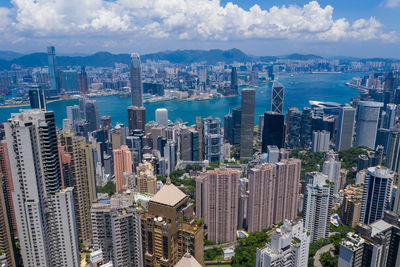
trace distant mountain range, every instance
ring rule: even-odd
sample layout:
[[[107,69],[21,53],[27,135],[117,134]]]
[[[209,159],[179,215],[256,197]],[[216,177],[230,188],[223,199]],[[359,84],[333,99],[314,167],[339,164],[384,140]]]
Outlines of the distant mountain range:
[[[185,63],[204,62],[208,64],[214,64],[218,62],[232,63],[235,61],[239,62],[260,61],[273,62],[279,59],[301,60],[320,59],[324,57],[310,54],[306,55],[302,54],[292,54],[278,57],[276,56],[262,56],[260,57],[247,55],[239,49],[221,50],[216,48],[211,50],[184,50],[168,51],[141,55],[141,59],[144,63],[147,60],[166,60],[172,63]],[[100,67],[100,66],[111,67],[116,63],[122,63],[129,64],[130,54],[114,54],[107,52],[98,52],[94,54],[85,56],[57,56],[57,66],[71,66],[82,65]],[[0,51],[0,70],[9,69],[14,63],[23,67],[33,67],[44,66],[48,64],[47,53],[33,53],[25,55],[9,51]],[[344,57],[335,57],[343,61],[348,61],[353,60],[356,58]],[[379,59],[375,58],[371,60],[389,60],[387,59]]]

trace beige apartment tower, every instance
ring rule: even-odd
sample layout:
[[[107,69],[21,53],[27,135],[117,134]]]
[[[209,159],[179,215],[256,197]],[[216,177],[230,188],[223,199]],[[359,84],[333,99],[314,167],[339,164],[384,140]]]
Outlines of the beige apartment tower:
[[[275,164],[269,163],[256,166],[249,171],[249,189],[248,214],[248,231],[251,232],[261,231],[285,220],[294,220],[297,216],[297,212],[299,193],[299,188],[301,161],[297,159],[286,159]]]
[[[75,136],[74,132],[61,130],[58,134],[58,144],[64,148],[64,152],[70,156],[69,168],[68,175],[64,175],[64,188],[73,187],[74,203],[74,210],[76,217],[76,222],[79,241],[84,243],[86,245],[90,245],[92,238],[92,232],[90,220],[90,210],[92,201],[96,198],[96,192],[93,162],[93,154],[91,145],[87,144],[85,138],[80,136]],[[61,157],[62,160],[65,157]]]
[[[238,198],[239,192],[238,183],[240,176],[240,172],[236,170],[219,168],[202,173],[196,180],[196,207],[197,217],[203,219],[208,228],[208,240],[215,242],[228,242],[236,240],[236,233],[238,222]]]
[[[151,163],[149,162],[145,162],[138,165],[136,173],[137,179],[137,188],[139,193],[155,195],[157,191],[157,181],[156,177],[154,173],[154,169]]]

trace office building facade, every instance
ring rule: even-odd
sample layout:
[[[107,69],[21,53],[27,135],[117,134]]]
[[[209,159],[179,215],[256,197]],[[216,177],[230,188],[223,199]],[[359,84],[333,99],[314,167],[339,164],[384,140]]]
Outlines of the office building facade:
[[[255,89],[243,89],[242,92],[241,118],[240,143],[240,159],[250,159],[253,154],[253,146],[254,124],[255,100]]]

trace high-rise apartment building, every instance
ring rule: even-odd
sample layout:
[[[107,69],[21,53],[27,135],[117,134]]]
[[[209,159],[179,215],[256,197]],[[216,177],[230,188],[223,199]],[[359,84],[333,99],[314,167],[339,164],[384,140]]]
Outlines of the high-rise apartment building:
[[[53,206],[54,217],[51,222],[53,227],[57,229],[56,236],[56,242],[54,245],[54,252],[57,251],[52,260],[52,266],[80,266],[79,245],[74,207],[74,200],[73,187],[68,187],[55,193]],[[90,229],[90,217],[88,221]]]
[[[306,179],[307,183],[305,187],[303,210],[303,215],[304,225],[308,232],[310,232],[311,242],[314,242],[320,239],[327,239],[329,234],[330,219],[333,200],[334,185],[328,180],[328,176],[317,172],[311,172]]]
[[[208,240],[216,242],[230,242],[236,240],[236,233],[238,221],[238,200],[239,196],[238,191],[238,183],[240,176],[240,172],[236,170],[226,169],[218,169],[203,172],[196,180],[196,210],[198,218],[203,218],[208,230]]]
[[[340,109],[338,121],[338,125],[336,137],[336,151],[346,150],[347,149],[353,146],[353,138],[354,132],[355,116],[356,112],[355,108],[353,108],[349,106],[342,106]]]
[[[141,163],[140,163],[136,169],[137,187],[139,193],[155,195],[157,191],[157,179],[155,175],[153,165],[149,162],[145,161],[147,162]]]
[[[14,189],[13,194],[13,199],[23,262],[25,266],[79,266],[78,242],[72,237],[77,236],[75,227],[61,227],[57,222],[60,218],[59,208],[63,205],[69,207],[73,206],[73,199],[69,197],[63,203],[59,203],[59,198],[62,182],[58,152],[56,130],[53,112],[48,112],[37,110],[25,110],[12,116],[5,124],[5,129]],[[78,258],[65,258],[66,256],[60,247],[68,247],[71,254],[77,255]],[[74,214],[61,214],[71,222],[75,220]],[[61,238],[66,235],[71,235],[69,239]]]
[[[253,141],[254,123],[255,101],[255,89],[243,89],[242,92],[241,118],[240,144],[240,159],[250,159],[253,154]]]
[[[143,88],[141,76],[141,63],[140,58],[138,54],[132,53],[130,57],[130,80],[131,94],[132,106],[141,107],[143,106],[142,93],[143,95]]]
[[[14,236],[18,236],[16,219],[14,209],[14,204],[12,196],[14,189],[13,185],[11,168],[10,163],[8,151],[7,144],[6,140],[0,140],[0,173],[4,174],[5,181],[7,200],[11,216],[12,226],[14,232]]]
[[[6,259],[5,260],[6,264],[10,267],[18,267],[17,250],[15,243],[15,238],[13,226],[12,221],[12,217],[8,195],[8,191],[6,183],[6,177],[2,174],[0,169],[0,249],[5,255]]]
[[[329,181],[333,183],[334,185],[334,194],[338,194],[341,184],[341,176],[340,174],[341,164],[339,161],[335,160],[335,157],[327,157],[327,159],[323,164],[322,169],[322,173],[328,176]]]
[[[303,267],[307,266],[308,260],[310,237],[303,225],[303,221],[300,219],[291,221],[287,220],[284,221],[282,226],[276,229],[271,235],[271,241],[263,248],[257,248],[256,257],[256,267],[276,266],[295,267]]]
[[[76,71],[72,70],[63,70],[61,73],[61,78],[62,76],[61,83],[62,81],[61,86],[66,94],[77,94],[79,93],[79,89],[78,74]]]
[[[143,258],[145,267],[158,266],[164,266],[173,267],[186,253],[190,253],[201,265],[203,262],[203,244],[204,234],[203,225],[193,220],[195,216],[192,205],[189,201],[189,197],[181,191],[167,178],[166,183],[149,202],[147,211],[142,215],[141,219]]]
[[[374,222],[383,218],[385,210],[389,210],[391,201],[392,189],[394,178],[394,172],[384,167],[379,166],[375,167],[370,167],[364,181],[363,193],[361,209],[360,218],[360,222],[366,224],[370,224]]]
[[[357,127],[355,143],[356,146],[364,146],[374,150],[375,144],[380,112],[381,107],[383,107],[383,103],[379,102],[365,101],[361,101],[358,103],[357,120]]]
[[[113,151],[114,165],[114,171],[116,183],[116,191],[119,192],[121,191],[124,185],[124,173],[132,173],[132,156],[131,152],[128,147],[129,146],[124,145],[119,148],[120,149],[114,149]]]
[[[351,226],[355,228],[358,223],[360,218],[361,206],[361,200],[363,200],[359,197],[351,196],[345,196],[343,202],[342,206],[341,215],[340,217],[343,224]]]
[[[112,198],[110,204],[94,203],[91,209],[91,222],[93,230],[93,248],[96,250],[101,250],[104,262],[112,262],[113,266],[134,266],[143,267],[141,236],[140,214],[133,205],[132,202],[129,203],[118,200],[114,201]]]
[[[249,192],[247,213],[248,212],[247,218],[248,232],[256,232],[267,228],[273,225],[274,221],[275,199],[276,168],[276,164],[267,163],[262,165],[258,165],[249,170],[248,176],[249,182],[248,188]]]
[[[276,112],[280,114],[283,114],[283,110],[284,94],[284,89],[283,85],[276,80],[275,80],[272,86],[272,93],[271,110],[272,112]]]
[[[48,59],[48,65],[50,80],[50,85],[52,90],[53,90],[58,94],[60,93],[59,78],[57,66],[56,62],[56,58],[55,47],[53,46],[49,46],[51,47],[47,47]]]
[[[155,115],[156,121],[158,124],[163,126],[166,127],[168,126],[168,110],[165,108],[157,108],[155,112]]]
[[[374,267],[383,267],[400,266],[399,250],[400,244],[400,228],[398,220],[398,215],[386,210],[383,218],[371,224],[367,225],[361,223],[357,225],[356,229],[358,233],[356,234],[351,232],[347,234],[347,237],[340,243],[338,266],[349,267],[367,266]]]
[[[276,145],[279,149],[283,147],[284,143],[284,115],[276,112],[265,112],[264,117],[264,122],[262,142],[262,151],[264,154],[267,150],[267,146],[270,145]]]
[[[90,210],[92,201],[96,198],[96,191],[93,155],[92,146],[86,143],[85,137],[77,136],[72,132],[63,130],[58,133],[58,143],[64,150],[64,152],[68,154],[70,159],[69,164],[68,180],[64,178],[64,187],[73,187],[74,205],[74,210],[76,217],[76,223],[79,241],[88,246],[91,244],[92,234],[90,220]]]
[[[140,130],[144,131],[145,130],[146,118],[146,111],[145,107],[130,106],[129,108],[128,106],[128,125],[129,131]]]

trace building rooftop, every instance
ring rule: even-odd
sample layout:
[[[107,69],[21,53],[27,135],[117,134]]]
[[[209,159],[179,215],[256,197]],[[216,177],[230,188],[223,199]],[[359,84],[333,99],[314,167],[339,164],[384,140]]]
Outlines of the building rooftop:
[[[371,224],[370,225],[370,226],[372,229],[371,237],[373,237],[377,234],[381,232],[385,231],[390,228],[394,226],[388,223],[383,220],[379,220]]]
[[[179,261],[175,266],[176,267],[200,267],[203,265],[200,265],[197,261],[192,255],[187,252]]]
[[[185,193],[182,192],[179,188],[172,184],[168,176],[166,184],[155,194],[151,200],[151,202],[155,202],[159,203],[173,207],[174,206],[186,197],[187,197]]]

